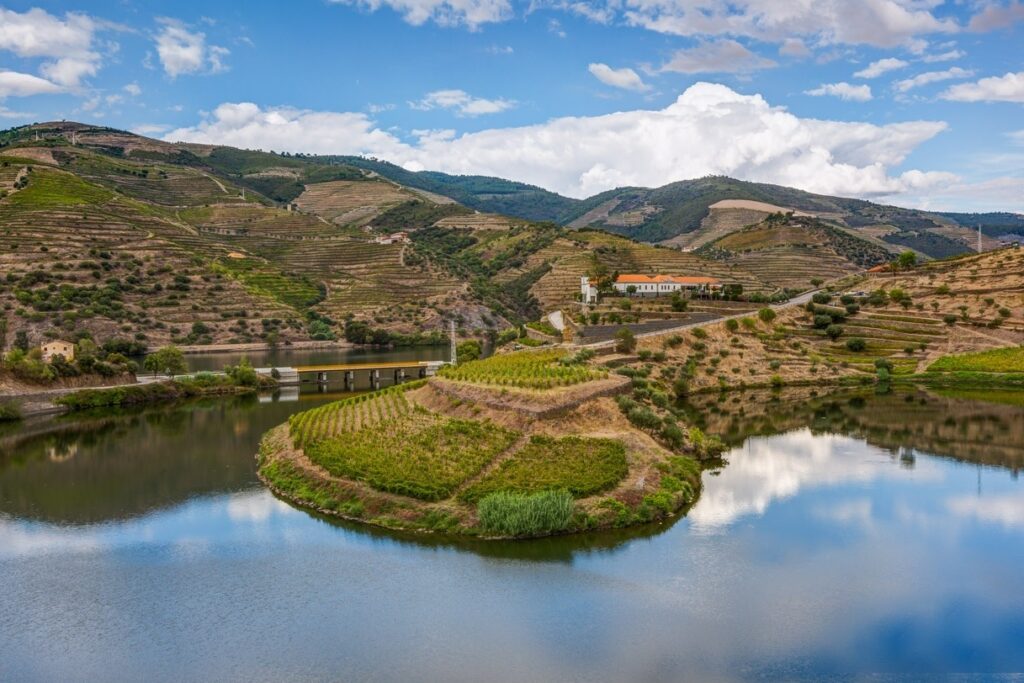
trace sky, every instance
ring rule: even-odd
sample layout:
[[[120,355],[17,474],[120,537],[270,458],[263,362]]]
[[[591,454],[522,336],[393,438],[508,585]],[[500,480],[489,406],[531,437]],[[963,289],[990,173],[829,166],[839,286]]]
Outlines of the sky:
[[[195,141],[266,150],[375,156],[412,169],[501,176],[580,198],[621,186],[650,186],[715,174],[933,210],[1024,211],[1024,0],[308,0],[247,3],[125,0],[0,2],[0,127],[64,119],[125,129],[170,141]]]

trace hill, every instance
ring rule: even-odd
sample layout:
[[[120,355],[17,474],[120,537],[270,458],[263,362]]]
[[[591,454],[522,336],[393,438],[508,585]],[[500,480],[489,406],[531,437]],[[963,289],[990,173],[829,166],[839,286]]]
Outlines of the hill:
[[[855,273],[891,260],[891,253],[884,247],[861,237],[851,230],[845,231],[810,216],[790,216],[775,212],[754,225],[728,232],[698,249],[697,254],[733,265],[750,273],[766,284],[794,290],[806,289],[816,280],[831,280],[843,274]]]
[[[5,275],[0,288],[7,347],[20,330],[33,342],[88,333],[102,340],[120,336],[148,346],[346,338],[357,341],[428,340],[442,333],[451,319],[468,335],[499,330],[575,300],[580,276],[597,270],[669,271],[687,274],[715,273],[741,281],[750,292],[765,289],[757,279],[730,266],[602,232],[567,232],[559,225],[477,212],[429,190],[409,187],[335,159],[290,156],[216,146],[166,143],[111,129],[59,122],[0,132],[0,263]],[[400,230],[412,239],[387,237]]]

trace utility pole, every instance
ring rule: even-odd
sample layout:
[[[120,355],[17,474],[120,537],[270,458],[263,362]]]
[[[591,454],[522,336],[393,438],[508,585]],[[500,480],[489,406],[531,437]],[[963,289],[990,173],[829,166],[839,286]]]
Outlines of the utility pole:
[[[982,227],[980,223],[978,226],[978,245],[977,250],[980,255],[983,252],[982,237]]]
[[[455,321],[450,319],[450,361],[452,365],[457,365],[457,345],[456,340]]]

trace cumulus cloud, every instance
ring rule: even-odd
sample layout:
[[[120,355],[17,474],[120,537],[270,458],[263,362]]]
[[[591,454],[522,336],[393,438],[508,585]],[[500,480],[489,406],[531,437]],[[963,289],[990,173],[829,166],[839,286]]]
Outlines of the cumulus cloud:
[[[949,69],[941,71],[924,72],[910,78],[898,81],[894,84],[894,88],[900,92],[906,92],[914,88],[937,82],[956,79],[969,78],[975,72],[958,67],[954,67]]]
[[[668,62],[661,67],[661,71],[690,74],[705,73],[744,73],[776,66],[776,62],[753,53],[741,44],[732,39],[724,39],[701,44],[692,48],[677,50]]]
[[[513,13],[510,0],[329,0],[334,3],[356,6],[371,11],[376,11],[384,6],[401,14],[407,23],[418,26],[431,21],[443,27],[464,26],[474,30],[483,24],[502,21],[511,18]]]
[[[262,108],[252,103],[224,103],[198,125],[169,132],[164,139],[300,152],[373,155],[415,170],[429,169],[458,174],[480,174],[514,178],[578,198],[620,186],[657,186],[678,180],[716,174],[792,186],[815,192],[861,197],[894,195],[953,181],[952,174],[911,170],[892,176],[889,169],[902,163],[909,153],[947,128],[943,122],[913,121],[880,126],[868,123],[802,119],[780,107],[773,107],[759,95],[742,95],[723,85],[697,82],[664,109],[627,111],[592,117],[565,117],[532,126],[490,129],[461,135],[425,136],[411,143],[377,126],[366,114],[310,111],[281,107]]]
[[[903,60],[895,58],[885,58],[871,63],[868,67],[855,73],[854,76],[858,78],[867,79],[875,78],[887,72],[903,68],[910,64]]]
[[[454,111],[457,115],[470,117],[488,114],[500,113],[515,106],[515,101],[499,98],[494,100],[474,97],[462,90],[455,89],[433,91],[421,100],[408,103],[414,109],[420,110],[445,109]]]
[[[641,92],[651,89],[632,68],[628,68],[614,69],[607,65],[602,63],[591,63],[588,68],[589,72],[601,82],[613,87]]]
[[[995,4],[989,4],[977,14],[970,19],[968,26],[968,30],[976,32],[985,32],[1009,27],[1017,21],[1024,21],[1024,4],[1014,1],[1007,5]]]
[[[101,65],[101,56],[93,47],[94,37],[100,26],[99,22],[84,14],[68,13],[61,19],[41,9],[35,8],[22,13],[0,8],[0,50],[6,50],[25,58],[46,58],[40,67],[41,74],[51,81],[66,87],[78,87],[84,77],[95,75]]]
[[[224,58],[230,53],[227,48],[207,44],[205,33],[192,30],[182,22],[171,18],[161,18],[157,21],[162,27],[155,37],[157,54],[166,74],[173,79],[180,75],[204,72],[215,73],[225,70]]]
[[[846,82],[839,82],[831,84],[824,84],[814,89],[805,91],[805,94],[813,96],[834,96],[847,101],[868,101],[872,99],[872,95],[871,88],[867,85],[853,85]]]
[[[750,38],[766,42],[780,43],[794,37],[806,38],[817,44],[873,45],[879,47],[922,47],[921,35],[957,32],[961,28],[954,20],[937,16],[932,12],[940,3],[933,0],[807,0],[800,2],[776,2],[765,0],[596,0],[586,3],[591,13],[602,18],[605,23],[613,19],[661,33],[682,36],[725,36]],[[547,2],[536,0],[534,4],[558,8],[573,4],[562,0]]]
[[[61,92],[61,87],[45,79],[29,74],[11,71],[0,71],[0,100],[11,96],[20,97]]]
[[[1009,72],[1003,76],[983,78],[976,82],[954,85],[939,95],[942,99],[965,102],[994,102],[999,101],[1024,103],[1024,71],[1020,72]]]

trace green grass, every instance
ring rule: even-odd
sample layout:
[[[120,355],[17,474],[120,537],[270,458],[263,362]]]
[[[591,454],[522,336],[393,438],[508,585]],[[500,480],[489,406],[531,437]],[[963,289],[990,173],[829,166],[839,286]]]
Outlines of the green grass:
[[[926,368],[928,372],[971,372],[994,373],[1024,373],[1024,346],[1019,346],[965,354],[944,356]]]
[[[507,492],[494,493],[482,499],[478,506],[478,518],[484,531],[493,535],[518,537],[539,536],[549,534],[566,529],[572,517],[574,505],[573,496],[568,491],[546,491],[541,493],[527,494]]]
[[[308,457],[334,475],[361,481],[378,490],[430,501],[440,500],[448,496],[464,481],[516,441],[518,433],[487,422],[450,419],[419,409],[408,415],[338,437],[315,442],[305,450]]]
[[[296,447],[305,448],[319,441],[367,428],[386,420],[399,418],[411,412],[412,406],[404,397],[404,392],[424,386],[425,380],[419,380],[352,397],[293,415],[289,419],[290,434]]]
[[[0,401],[0,422],[18,420],[22,418],[22,414],[19,405],[12,401]]]
[[[37,167],[28,176],[28,185],[23,189],[10,195],[8,201],[11,206],[28,209],[37,209],[81,205],[93,205],[105,203],[113,198],[114,194],[110,191],[87,182],[74,175],[49,169]]]
[[[299,310],[303,310],[320,302],[323,298],[323,293],[315,283],[305,276],[286,274],[267,264],[251,259],[225,259],[214,264],[214,269],[224,273],[239,281],[250,291],[259,295],[267,296]]]
[[[534,351],[497,355],[484,360],[474,361],[454,367],[445,367],[439,374],[445,378],[473,383],[536,389],[548,389],[560,386],[568,386],[607,377],[606,370],[589,367],[585,364],[569,362],[569,357],[565,351],[554,349],[543,351]]]
[[[577,497],[584,497],[613,487],[626,476],[628,469],[624,445],[619,441],[608,439],[591,439],[572,436],[559,439],[543,436],[533,436],[526,446],[500,465],[497,469],[466,490],[461,497],[468,502],[479,500],[493,493],[504,491],[523,493],[557,490],[565,490]]]

